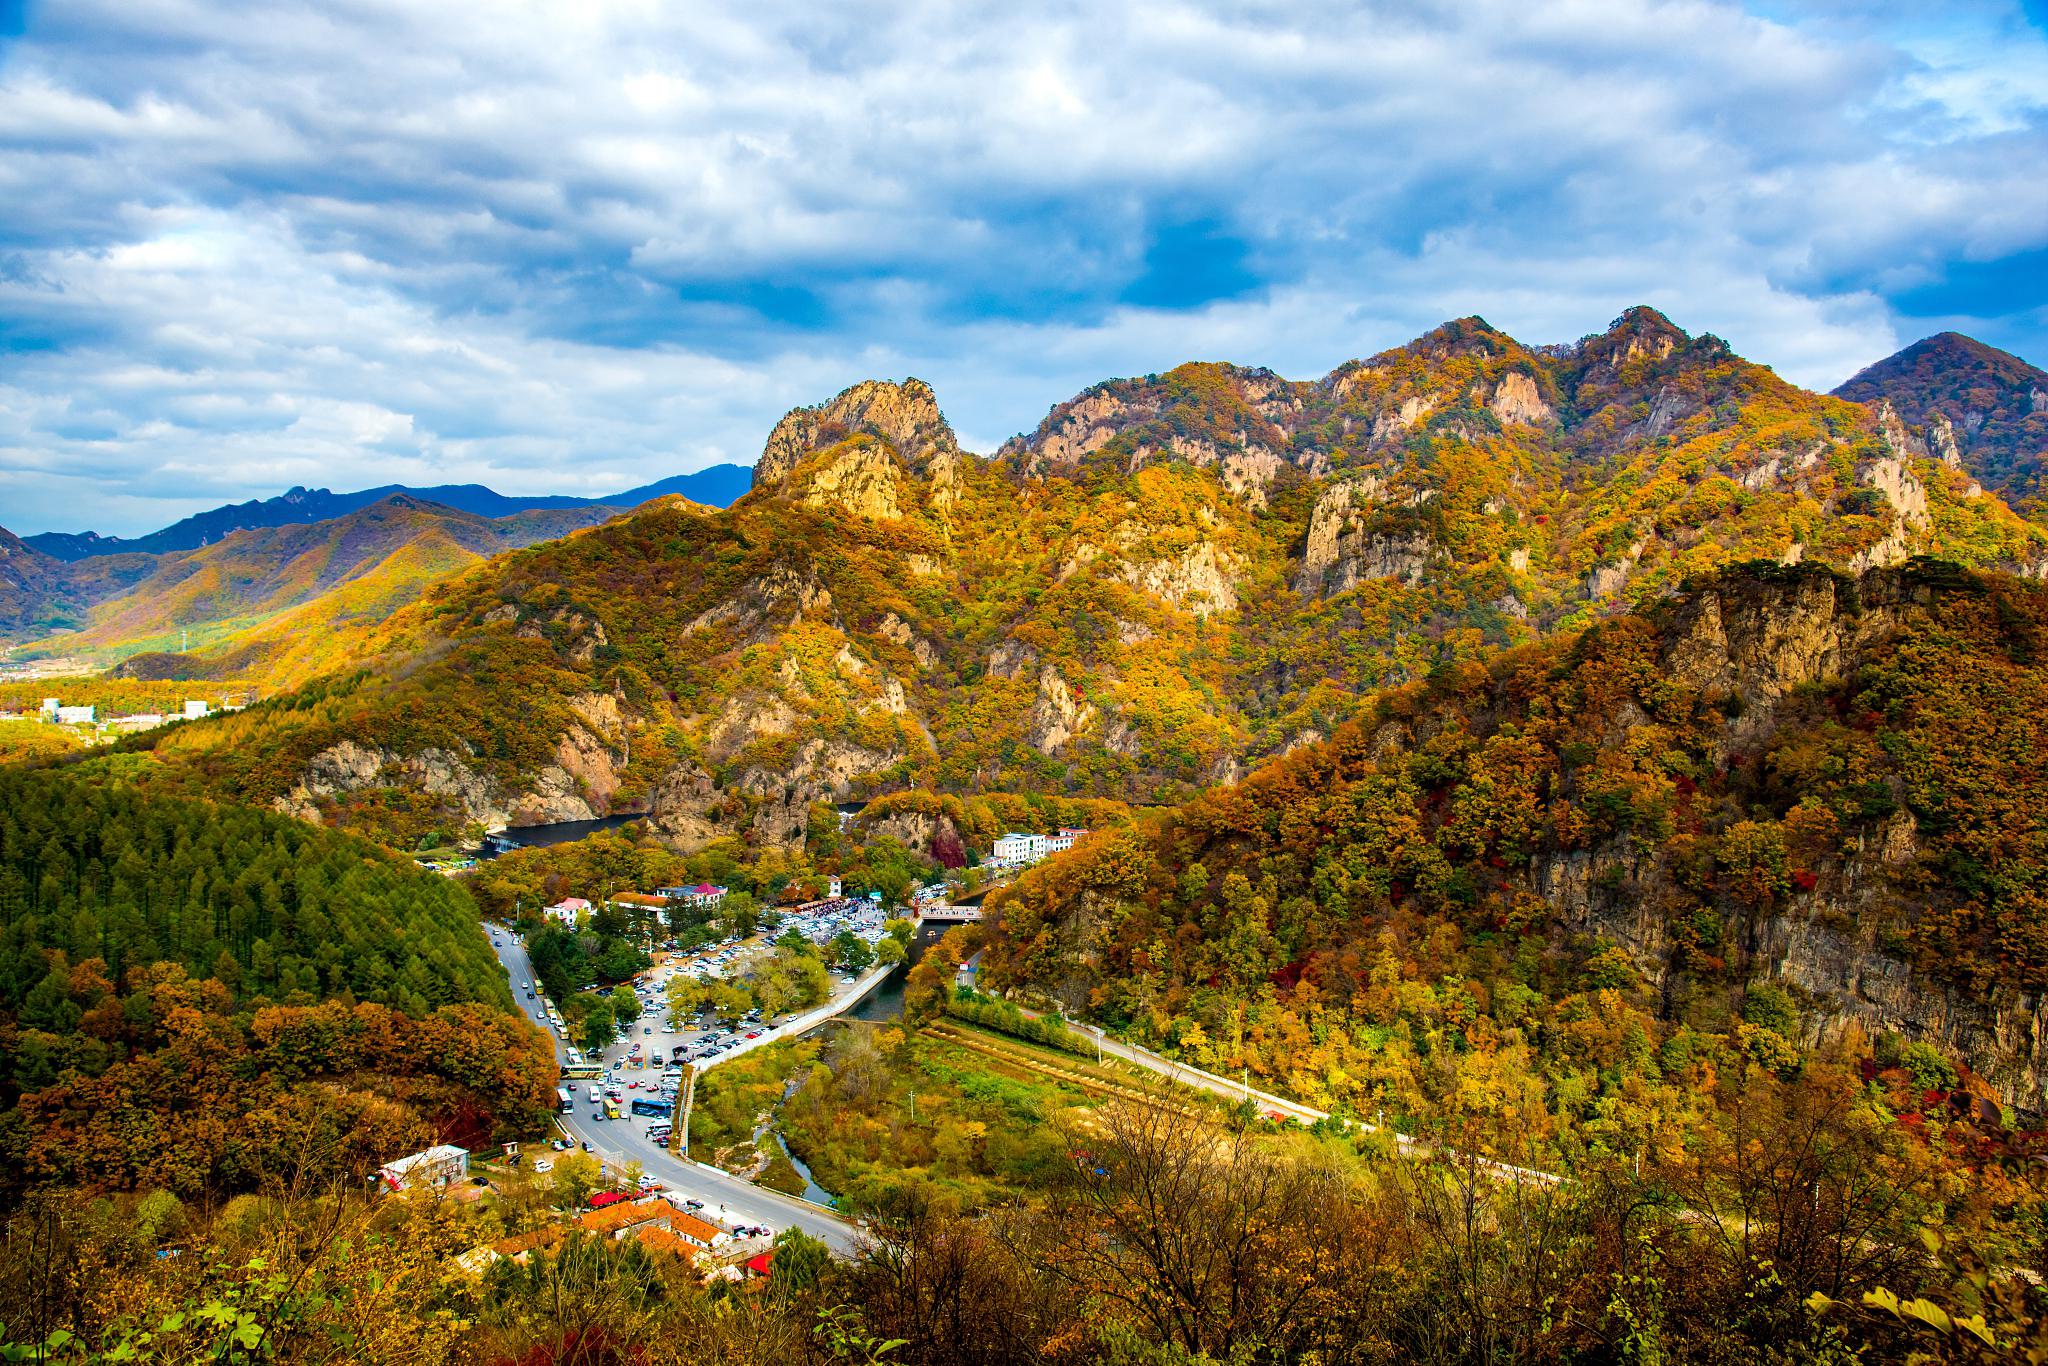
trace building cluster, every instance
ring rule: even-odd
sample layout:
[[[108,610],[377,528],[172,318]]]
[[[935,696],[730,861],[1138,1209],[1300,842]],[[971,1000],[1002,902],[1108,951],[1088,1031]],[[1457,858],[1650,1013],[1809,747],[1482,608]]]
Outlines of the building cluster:
[[[729,1228],[697,1212],[679,1194],[658,1192],[636,1194],[605,1192],[591,1198],[588,1209],[565,1220],[483,1245],[455,1258],[456,1265],[469,1274],[480,1276],[499,1259],[524,1264],[534,1252],[553,1248],[576,1230],[588,1237],[620,1241],[633,1239],[649,1252],[677,1257],[708,1273],[733,1278],[768,1275],[771,1253],[757,1253],[740,1263],[740,1235],[764,1236],[768,1231],[760,1228]],[[394,1160],[378,1169],[374,1182],[389,1194],[410,1191],[457,1194],[472,1184],[488,1185],[481,1177],[471,1184],[468,1150],[452,1145],[441,1145]]]
[[[684,1207],[679,1196],[664,1193],[632,1197],[597,1196],[591,1203],[594,1207],[574,1218],[478,1247],[456,1258],[456,1264],[471,1275],[481,1276],[492,1264],[504,1258],[523,1265],[534,1252],[553,1248],[577,1229],[586,1236],[617,1241],[635,1240],[649,1252],[681,1258],[704,1271],[724,1272],[721,1256],[735,1243],[734,1234]],[[757,1274],[766,1274],[766,1264],[757,1255],[746,1267]],[[761,1263],[758,1272],[751,1263]]]
[[[1062,828],[1051,834],[1009,832],[997,838],[987,863],[996,868],[1011,868],[1027,866],[1072,848],[1089,831],[1079,828]]]
[[[150,712],[101,717],[97,704],[65,704],[59,697],[45,697],[32,718],[16,714],[0,714],[0,719],[35,719],[46,723],[75,726],[103,726],[110,730],[129,732],[153,729],[170,721],[203,719],[217,710],[205,699],[185,699],[181,712],[173,714]],[[221,711],[239,710],[236,706],[228,705],[217,709]]]
[[[628,913],[659,912],[676,905],[715,911],[727,897],[727,889],[713,884],[700,883],[692,886],[659,888],[655,893],[625,892],[614,894],[607,899],[608,906]],[[593,903],[582,897],[569,897],[542,909],[543,918],[572,927],[577,926],[593,909]]]

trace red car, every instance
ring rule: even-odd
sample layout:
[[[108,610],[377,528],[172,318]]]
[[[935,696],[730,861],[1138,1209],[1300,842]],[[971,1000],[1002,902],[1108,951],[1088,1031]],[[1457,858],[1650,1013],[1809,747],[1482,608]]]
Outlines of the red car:
[[[755,1031],[744,1036],[748,1040],[754,1040],[762,1036],[759,1031]]]

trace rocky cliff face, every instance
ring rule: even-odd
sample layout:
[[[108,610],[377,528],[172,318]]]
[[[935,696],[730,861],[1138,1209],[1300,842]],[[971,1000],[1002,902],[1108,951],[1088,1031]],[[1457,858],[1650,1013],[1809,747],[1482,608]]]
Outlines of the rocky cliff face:
[[[956,438],[939,409],[932,388],[921,380],[909,379],[903,382],[865,381],[850,387],[825,404],[792,410],[779,421],[768,438],[754,474],[754,487],[773,484],[787,477],[803,460],[852,436],[867,435],[885,442],[913,472],[938,476],[951,469],[960,454]]]
[[[2039,751],[2048,737],[2048,592],[1916,560],[1856,577],[1810,568],[1745,568],[1565,643],[1366,707],[1369,724],[1302,745],[1250,775],[1243,789],[1210,793],[1148,835],[1151,870],[1127,848],[1104,868],[1075,867],[999,906],[1019,918],[1012,947],[1029,987],[1082,1007],[1134,971],[1164,991],[1159,946],[1192,943],[1196,978],[1214,971],[1216,946],[1279,937],[1320,992],[1344,992],[1376,924],[1454,922],[1491,936],[1505,919],[1540,927],[1553,945],[1613,945],[1627,952],[1653,1009],[1675,1024],[1720,1030],[1759,981],[1790,989],[1808,1044],[1856,1030],[1925,1042],[1972,1068],[2014,1106],[2048,1112],[2048,957],[2028,947],[2048,935],[2048,909],[2031,889],[2048,847]],[[1203,894],[1182,907],[1182,871],[1199,862],[1215,882],[1240,870],[1257,891],[1255,922],[1245,926]],[[1142,966],[1123,961],[1132,945],[1151,955]]]

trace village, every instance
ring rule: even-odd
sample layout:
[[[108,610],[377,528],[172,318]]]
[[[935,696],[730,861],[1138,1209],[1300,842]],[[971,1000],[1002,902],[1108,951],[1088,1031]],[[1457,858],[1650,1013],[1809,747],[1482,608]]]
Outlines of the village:
[[[494,1160],[478,1161],[463,1147],[443,1144],[395,1160],[378,1169],[371,1182],[391,1198],[481,1203],[519,1194],[541,1195],[556,1218],[533,1228],[477,1245],[453,1259],[463,1274],[480,1279],[500,1259],[523,1265],[537,1251],[552,1251],[572,1238],[636,1242],[646,1253],[684,1262],[704,1280],[748,1281],[769,1278],[778,1248],[805,1236],[793,1227],[770,1244],[768,1228],[732,1220],[628,1167],[617,1171],[584,1157],[572,1172],[571,1160],[537,1163],[531,1173],[520,1170],[518,1144],[509,1144]]]
[[[120,736],[151,730],[173,723],[201,720],[217,714],[242,710],[242,704],[201,699],[184,699],[178,712],[136,712],[103,716],[101,707],[94,703],[67,703],[60,697],[44,697],[35,711],[0,711],[0,724],[64,726],[77,741],[89,745],[108,742]]]
[[[578,1049],[559,1007],[539,991],[517,934],[489,927],[519,1002],[534,1023],[554,1035],[563,1073],[556,1124],[546,1155],[527,1161],[515,1143],[484,1159],[449,1143],[395,1159],[378,1171],[375,1184],[391,1195],[477,1202],[518,1194],[547,1212],[547,1221],[476,1246],[455,1259],[465,1274],[481,1278],[501,1259],[520,1264],[575,1237],[636,1242],[650,1254],[681,1259],[706,1280],[755,1281],[772,1276],[776,1252],[796,1240],[838,1246],[849,1230],[832,1212],[701,1167],[689,1156],[687,1080],[736,1054],[796,1034],[847,1009],[886,974],[919,922],[979,917],[979,906],[954,906],[955,884],[940,879],[913,888],[903,908],[887,905],[881,893],[849,894],[839,876],[827,875],[815,900],[775,907],[776,924],[816,945],[834,965],[828,999],[818,1007],[773,1020],[751,1015],[727,1030],[667,1010],[670,988],[684,977],[704,984],[739,977],[771,946],[765,936],[733,932],[690,951],[660,940],[662,913],[674,907],[715,916],[729,902],[729,888],[707,882],[612,893],[601,900],[568,895],[540,909],[542,921],[572,930],[586,929],[601,906],[624,913],[655,952],[654,965],[621,988],[634,992],[645,1012],[639,1027],[599,1054]],[[979,863],[1000,878],[1073,846],[1087,831],[1064,827],[1051,834],[1010,832],[1000,836]],[[909,922],[887,918],[899,908],[909,912]],[[644,1080],[627,1074],[637,1068],[655,1073]],[[588,1120],[580,1100],[588,1087]]]

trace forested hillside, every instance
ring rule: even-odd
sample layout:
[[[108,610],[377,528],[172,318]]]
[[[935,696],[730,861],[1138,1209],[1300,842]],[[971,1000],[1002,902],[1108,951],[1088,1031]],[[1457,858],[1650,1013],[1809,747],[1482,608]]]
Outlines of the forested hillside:
[[[617,508],[596,507],[532,510],[492,520],[396,494],[329,520],[247,529],[197,548],[154,555],[131,550],[61,563],[20,543],[0,564],[19,561],[25,582],[18,588],[0,587],[0,634],[39,650],[110,663],[138,655],[182,652],[233,661],[226,667],[183,660],[180,676],[236,677],[241,670],[273,687],[310,676],[327,666],[323,633],[381,621],[429,586],[506,549],[553,539],[616,515]]]
[[[1858,570],[1932,552],[1967,566],[2039,574],[2048,564],[2048,536],[1935,457],[1894,417],[1799,389],[1644,308],[1567,347],[1531,348],[1471,318],[1311,383],[1211,364],[1096,387],[988,461],[960,451],[928,386],[867,383],[787,418],[771,434],[753,493],[726,512],[665,502],[599,529],[489,561],[380,625],[342,623],[299,631],[330,661],[360,665],[264,707],[153,743],[162,780],[408,841],[428,832],[636,810],[686,850],[732,834],[792,847],[815,801],[907,789],[1036,792],[1150,803],[1184,800],[1257,760],[1331,733],[1365,692],[1600,620],[1732,563],[1761,558]]]
[[[0,1011],[2,1192],[42,1185],[165,1185],[184,1193],[230,1193],[275,1177],[356,1175],[442,1129],[487,1142],[498,1125],[528,1126],[547,1110],[555,1064],[547,1041],[510,1013],[509,988],[461,887],[354,839],[263,812],[144,795],[120,783],[94,783],[51,772],[0,769]]]
[[[2048,373],[2014,356],[1954,332],[1945,332],[1916,343],[1857,374],[1834,391],[1839,396],[1870,404],[1890,403],[1904,421],[1923,435],[1931,454],[1956,463],[2017,506],[2037,516],[2043,505],[2044,477],[2048,477]]]
[[[1774,1066],[1843,1029],[1973,1066],[2005,1101],[2040,1109],[2048,1063],[2039,1046],[2048,978],[2048,792],[2039,758],[2048,742],[2048,590],[1919,561],[1854,579],[1812,566],[1744,568],[1649,609],[1381,694],[1335,735],[1121,835],[1098,838],[989,901],[1000,920],[983,979],[1045,995],[1228,1073],[1245,1066],[1292,1095],[1397,1112],[1421,1097],[1439,1065],[1472,1079],[1536,1078],[1559,1132],[1614,1123],[1617,1108],[1686,1109],[1667,1083],[1690,1060],[1728,1047]]]

